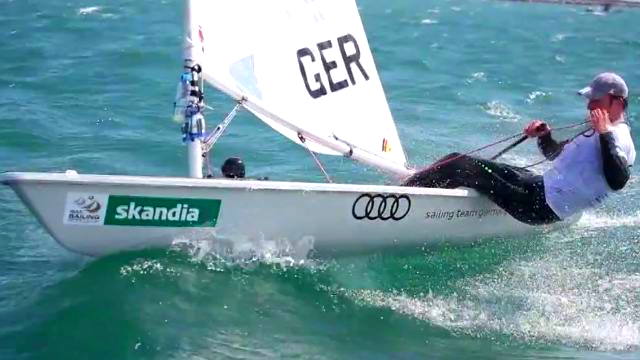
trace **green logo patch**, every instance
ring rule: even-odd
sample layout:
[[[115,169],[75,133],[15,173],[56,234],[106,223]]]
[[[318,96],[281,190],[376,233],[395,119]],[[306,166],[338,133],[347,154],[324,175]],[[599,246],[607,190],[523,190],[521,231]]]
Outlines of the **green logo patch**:
[[[133,226],[187,227],[212,227],[216,225],[221,205],[221,200],[211,199],[170,198],[113,195],[109,195],[104,225]]]

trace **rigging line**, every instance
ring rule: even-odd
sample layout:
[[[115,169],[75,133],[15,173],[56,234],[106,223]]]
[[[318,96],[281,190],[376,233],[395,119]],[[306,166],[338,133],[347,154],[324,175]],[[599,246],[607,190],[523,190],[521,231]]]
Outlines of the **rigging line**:
[[[522,135],[522,133],[518,133],[499,140],[489,144],[483,146],[455,156],[445,158],[430,165],[425,168],[419,171],[427,171],[432,169],[437,166],[441,166],[445,164],[456,160],[460,158],[480,151],[502,143],[520,136]]]
[[[325,170],[322,164],[313,151],[311,151],[308,147],[306,143],[306,138],[299,131],[297,135],[302,144],[309,152],[319,168],[322,172],[329,183],[333,183],[333,182],[328,174]]]
[[[210,162],[210,157],[208,153],[206,152],[205,151],[202,155],[204,161],[206,166],[207,172],[206,178],[211,178],[213,177],[213,173],[212,168]]]
[[[591,128],[582,131],[578,133],[566,141],[566,143],[570,143],[571,142],[579,136],[582,135],[589,137],[593,136],[595,134],[595,130]],[[533,167],[541,164],[550,160],[546,157],[545,157],[541,160],[533,163],[522,167],[521,168],[525,169]],[[553,153],[549,155],[549,157],[554,158],[561,152],[563,148],[561,147]],[[592,133],[588,135],[586,134],[591,131]]]
[[[497,154],[493,156],[488,160],[495,160],[501,156],[517,146],[528,139],[528,135],[523,135],[523,136],[497,153]]]
[[[456,160],[464,156],[468,156],[469,155],[494,146],[513,139],[522,136],[522,131],[494,142],[455,156],[445,158],[430,165],[419,171],[427,171],[432,169],[437,166],[441,166],[445,164]],[[589,122],[589,120],[578,123],[576,123],[561,127],[553,128],[553,130],[560,130],[578,127],[583,125]],[[578,136],[587,131],[583,131],[574,137],[574,138]],[[545,160],[541,162],[547,161]],[[534,164],[533,166],[538,164]]]
[[[242,101],[239,101],[229,114],[225,118],[203,141],[202,144],[203,152],[209,152],[214,145],[221,136],[230,123],[234,118],[242,105]]]
[[[541,164],[549,160],[547,158],[543,158],[543,159],[528,165],[521,167],[523,169],[527,169]]]
[[[495,160],[504,154],[517,146],[528,139],[529,138],[527,135],[523,135],[522,137],[499,152],[495,155],[488,159],[491,160]],[[563,129],[576,127],[586,123],[586,120],[585,122],[577,124],[572,124],[567,126],[555,128],[554,130],[559,130]],[[587,131],[584,131],[573,137],[570,141],[571,141],[581,134],[583,134]]]

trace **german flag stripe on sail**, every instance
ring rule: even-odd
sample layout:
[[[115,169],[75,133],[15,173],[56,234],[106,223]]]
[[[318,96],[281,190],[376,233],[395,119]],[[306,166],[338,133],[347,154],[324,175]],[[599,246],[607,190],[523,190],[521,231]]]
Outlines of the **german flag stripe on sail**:
[[[382,152],[390,152],[392,150],[390,145],[389,144],[387,139],[385,138],[383,138],[382,145]]]

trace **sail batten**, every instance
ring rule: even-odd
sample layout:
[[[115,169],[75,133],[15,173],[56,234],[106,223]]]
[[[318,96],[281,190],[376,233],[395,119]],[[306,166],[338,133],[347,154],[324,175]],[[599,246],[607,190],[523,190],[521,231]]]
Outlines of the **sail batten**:
[[[404,172],[406,159],[375,65],[355,2],[347,0],[281,0],[274,2],[255,0],[214,1],[210,0],[188,0],[190,4],[189,30],[192,52],[203,69],[205,80],[238,101],[242,100],[245,107],[275,130],[299,144],[298,133],[303,133],[310,141],[305,144],[313,151],[333,155],[343,155],[350,150],[349,143],[363,154],[367,162],[395,173]]]

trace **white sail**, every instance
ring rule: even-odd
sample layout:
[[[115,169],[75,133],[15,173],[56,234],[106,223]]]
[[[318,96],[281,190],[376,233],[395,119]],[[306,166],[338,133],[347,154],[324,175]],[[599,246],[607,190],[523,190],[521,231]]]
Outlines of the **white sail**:
[[[350,146],[364,152],[364,156],[392,164],[401,173],[405,168],[406,158],[393,121],[355,3],[349,0],[281,0],[275,1],[253,0],[187,0],[189,4],[188,24],[189,52],[202,67],[207,81],[238,100],[245,99],[245,106],[263,121],[287,137],[300,144],[298,133],[302,128],[308,145],[313,151],[327,154],[342,155]]]

